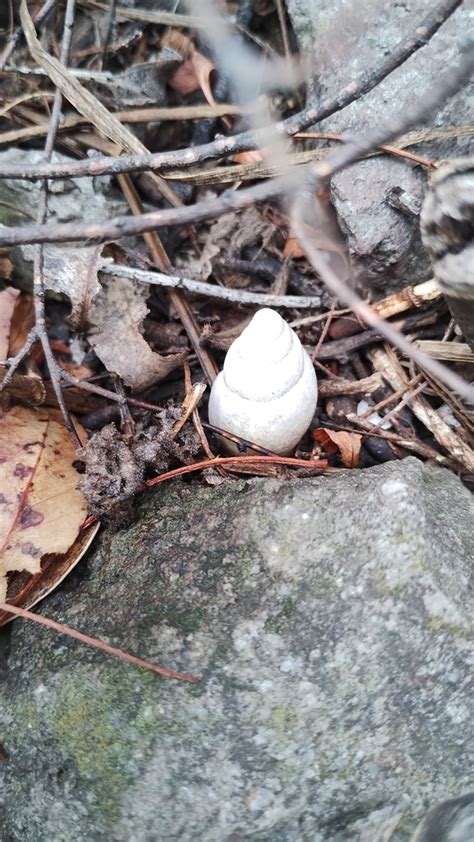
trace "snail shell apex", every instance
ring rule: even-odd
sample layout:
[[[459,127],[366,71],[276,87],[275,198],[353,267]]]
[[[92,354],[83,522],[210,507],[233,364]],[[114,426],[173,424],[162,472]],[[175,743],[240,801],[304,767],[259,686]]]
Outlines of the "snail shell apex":
[[[225,359],[223,371],[218,375],[212,387],[209,404],[209,419],[211,424],[280,454],[287,453],[294,448],[308,428],[315,410],[317,399],[317,381],[313,365],[296,334],[276,311],[266,308],[257,312],[248,326],[229,348]]]

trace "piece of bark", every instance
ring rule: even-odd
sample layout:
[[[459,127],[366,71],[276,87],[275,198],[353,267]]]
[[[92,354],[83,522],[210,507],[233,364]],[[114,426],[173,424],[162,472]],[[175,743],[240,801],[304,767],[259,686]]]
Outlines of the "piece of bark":
[[[430,187],[421,214],[421,228],[423,241],[431,256],[436,281],[443,293],[453,316],[460,326],[469,345],[474,351],[474,237],[473,233],[474,213],[474,158],[466,158],[452,161],[438,169],[431,181]]]

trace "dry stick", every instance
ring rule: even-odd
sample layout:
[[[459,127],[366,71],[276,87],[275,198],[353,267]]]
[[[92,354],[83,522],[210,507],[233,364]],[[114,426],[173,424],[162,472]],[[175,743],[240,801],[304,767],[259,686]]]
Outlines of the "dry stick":
[[[21,0],[20,15],[26,39],[32,56],[39,65],[44,69],[51,80],[61,92],[80,113],[87,117],[90,121],[100,132],[127,152],[147,153],[147,149],[129,129],[121,124],[119,120],[89,91],[81,85],[79,81],[71,75],[59,61],[44,50],[38,38],[25,0]],[[156,173],[149,173],[148,178],[152,180],[154,185],[168,202],[175,207],[181,205],[174,192],[166,182]]]
[[[362,413],[359,417],[364,418],[369,418],[373,413],[377,413],[391,403],[396,400],[404,396],[408,389],[410,389],[419,384],[422,379],[422,375],[421,374],[414,376],[411,381],[405,384],[399,389],[369,408],[366,412]],[[381,421],[376,424],[375,427],[387,420],[387,416],[384,416]],[[382,372],[376,372],[377,376],[382,376]]]
[[[291,58],[291,53],[289,41],[288,30],[285,16],[285,12],[282,0],[276,0],[277,14],[278,14],[280,30],[283,43],[284,52],[288,60]]]
[[[80,447],[81,443],[74,426],[62,392],[58,366],[52,352],[47,332],[45,314],[44,261],[44,247],[40,244],[34,248],[33,269],[33,295],[35,318],[35,325],[22,349],[10,364],[9,370],[4,379],[1,387],[2,391],[8,384],[15,370],[28,353],[34,340],[38,339],[41,343],[57,401],[63,415],[66,427],[70,433],[76,447]],[[44,157],[47,162],[51,160],[58,125],[61,117],[62,95],[60,91],[56,90],[45,147]],[[74,21],[75,0],[67,0],[64,23],[64,29],[61,50],[61,61],[66,65],[69,58]],[[37,219],[38,223],[44,223],[47,217],[48,209],[48,183],[45,179],[41,186]]]
[[[467,343],[449,342],[430,340],[416,340],[417,346],[425,353],[434,358],[442,360],[447,360],[459,363],[474,363],[474,352]]]
[[[415,397],[411,403],[411,410],[414,414],[432,434],[435,438],[459,464],[463,465],[468,471],[474,471],[474,450],[442,419],[434,408],[422,397]],[[380,348],[367,353],[376,371],[380,371],[395,391],[406,385],[406,376],[400,363],[389,346],[386,351]]]
[[[257,148],[262,135],[253,131],[247,131],[231,137],[223,138],[189,149],[142,155],[130,155],[112,158],[95,159],[89,162],[57,163],[50,165],[10,165],[6,170],[0,170],[0,178],[15,178],[32,179],[42,177],[54,178],[90,176],[186,166]],[[275,125],[275,131],[290,136],[338,112],[371,90],[419,49],[424,46],[462,2],[462,0],[444,0],[431,9],[412,35],[401,41],[377,68],[371,68],[361,74],[357,80],[349,83],[334,97],[328,98],[318,106],[310,105],[297,114]]]
[[[8,246],[39,242],[57,242],[87,240],[102,242],[119,237],[136,235],[170,225],[196,223],[229,211],[244,208],[255,202],[266,200],[290,189],[296,192],[297,186],[305,184],[306,198],[310,200],[319,185],[380,145],[422,121],[467,82],[474,68],[474,51],[462,50],[463,55],[459,65],[449,71],[444,78],[438,79],[436,89],[421,95],[415,107],[406,110],[403,115],[385,125],[358,135],[342,147],[334,150],[324,159],[301,171],[278,177],[265,183],[261,183],[241,191],[227,191],[216,198],[204,200],[195,205],[156,211],[136,217],[119,217],[109,222],[84,224],[70,223],[43,226],[35,225],[0,230],[0,246]],[[307,177],[308,171],[312,174],[311,179]],[[356,303],[361,300],[355,296]]]
[[[306,188],[293,204],[292,213],[293,228],[308,258],[333,294],[352,309],[354,313],[429,372],[467,400],[474,401],[474,388],[470,386],[460,377],[424,354],[390,325],[381,319],[372,308],[350,289],[344,281],[328,266],[324,257],[309,237],[304,223],[311,220],[314,214],[315,192],[321,181],[346,167],[362,154],[369,152],[374,146],[382,144],[402,130],[420,121],[468,79],[474,68],[474,52],[466,54],[459,66],[438,86],[436,91],[427,92],[420,102],[396,121],[360,136],[332,155],[312,167],[312,175]]]
[[[151,663],[147,661],[127,653],[120,649],[93,637],[89,636],[58,622],[51,619],[22,608],[5,603],[0,603],[0,611],[10,614],[28,619],[52,629],[60,633],[65,634],[81,642],[99,649],[122,660],[152,671],[166,677],[193,683],[198,683],[201,679],[196,676],[171,670]]]
[[[426,389],[427,385],[426,381],[423,380],[412,392],[410,383],[407,383],[404,389],[405,393],[399,403],[394,407],[374,425],[376,429],[384,424],[391,422],[407,404],[408,404],[422,392]],[[417,377],[412,379],[416,381]]]
[[[107,59],[107,53],[112,36],[116,18],[116,14],[117,0],[110,0],[107,14],[106,27],[106,31],[102,47],[100,58],[100,67],[105,66]]]
[[[379,147],[379,149],[393,155],[406,158],[421,165],[429,168],[435,165],[433,161],[420,156],[414,153],[409,152],[396,146],[384,144]],[[303,132],[295,135],[295,139],[332,140],[340,142],[344,142],[344,135],[340,133],[324,132]]]
[[[333,320],[336,309],[336,300],[333,300],[330,310],[327,315],[327,317],[324,326],[317,343],[311,356],[312,361],[318,358],[319,352],[328,332],[330,327]]]
[[[159,25],[172,26],[182,26],[188,28],[197,28],[203,25],[202,20],[200,17],[158,10],[154,11],[143,9],[135,9],[124,7],[118,7],[116,10],[116,16],[118,20],[123,21],[135,20],[141,22],[146,22]],[[108,10],[108,5],[94,0],[81,0],[80,4],[84,6],[106,11]]]
[[[318,393],[320,397],[331,397],[345,395],[361,395],[370,394],[378,390],[384,385],[382,375],[377,372],[360,380],[347,380],[342,378],[338,378],[334,380],[318,380]],[[371,408],[370,412],[374,411]]]
[[[238,115],[242,113],[242,109],[238,106],[227,104],[217,104],[213,106],[206,104],[198,105],[132,109],[113,112],[114,116],[122,122],[134,124],[155,121],[193,120],[211,117],[218,117],[230,115]],[[0,145],[5,145],[44,136],[47,134],[49,121],[45,120],[43,124],[24,127],[0,133]],[[62,133],[72,128],[76,128],[91,123],[87,118],[79,114],[68,114],[64,119],[58,129]],[[50,96],[49,92],[43,92],[42,94],[28,95],[29,97]],[[9,108],[13,108],[16,103],[11,103]]]
[[[200,329],[188,301],[181,291],[170,289],[169,297],[179,316],[197,356],[209,384],[211,386],[218,373],[218,368],[210,352],[202,346]],[[149,232],[144,234],[144,238],[153,259],[160,267],[167,271],[171,271],[171,264],[168,256],[156,232]],[[129,175],[119,175],[119,180],[123,191],[133,213],[140,214],[143,209],[140,199]]]
[[[309,297],[286,295],[281,296],[264,293],[256,293],[243,290],[223,287],[174,275],[168,275],[154,271],[142,270],[116,264],[111,264],[101,268],[101,273],[112,276],[124,278],[141,283],[180,289],[194,294],[226,300],[237,304],[276,307],[300,308],[304,309],[320,307],[321,302],[320,296],[309,296]]]
[[[196,405],[192,412],[192,417],[193,423],[201,441],[201,445],[208,459],[214,459],[215,455],[210,448],[208,440],[204,431],[202,423],[199,414],[198,406]],[[186,360],[183,367],[184,369],[184,373],[185,391],[186,397],[191,396],[193,389],[191,377],[191,370],[188,362]],[[195,384],[198,386],[203,386],[205,384]],[[220,473],[224,474],[223,470],[219,469]]]
[[[391,343],[455,392],[462,396],[468,402],[474,402],[474,388],[456,374],[421,351],[418,347],[403,336],[399,331],[379,317],[374,309],[360,298],[328,265],[308,236],[301,218],[301,208],[295,205],[292,215],[293,229],[307,257],[332,293],[341,301],[350,306],[355,314]]]
[[[9,59],[13,53],[20,37],[23,31],[21,26],[18,26],[13,33],[0,56],[0,71],[3,71]],[[34,22],[39,27],[46,17],[56,4],[57,0],[47,0],[41,8],[32,15]]]

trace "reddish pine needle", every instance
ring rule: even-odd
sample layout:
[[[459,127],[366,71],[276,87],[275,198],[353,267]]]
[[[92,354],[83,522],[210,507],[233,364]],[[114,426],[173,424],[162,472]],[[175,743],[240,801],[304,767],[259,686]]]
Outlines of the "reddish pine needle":
[[[231,468],[237,468],[242,464],[277,464],[309,469],[324,469],[328,467],[328,460],[309,460],[278,456],[265,456],[256,454],[256,455],[237,457],[218,457],[214,459],[209,459],[172,470],[146,481],[140,489],[140,491],[165,481],[197,470],[201,470],[206,468],[226,465]]]
[[[137,491],[141,492],[150,487],[188,473],[212,467],[226,465],[230,468],[238,468],[240,464],[279,464],[299,468],[326,470],[329,464],[327,459],[313,460],[300,459],[275,455],[269,456],[256,454],[251,456],[233,457],[218,457],[183,466],[164,473],[146,481]],[[81,529],[86,529],[98,520],[90,514],[81,525]]]
[[[198,683],[201,679],[196,676],[184,673],[177,672],[151,663],[135,656],[129,654],[98,639],[91,637],[60,623],[22,608],[5,603],[0,603],[0,611],[22,617],[51,628],[60,633],[65,634],[86,644],[97,648],[122,660],[147,669],[166,677],[194,683]]]

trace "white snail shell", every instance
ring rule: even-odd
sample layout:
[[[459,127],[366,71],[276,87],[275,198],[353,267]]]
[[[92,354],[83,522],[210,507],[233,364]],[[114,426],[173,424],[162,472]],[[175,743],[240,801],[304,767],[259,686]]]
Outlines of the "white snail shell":
[[[295,447],[310,425],[317,403],[317,382],[314,366],[295,333],[276,311],[265,308],[258,311],[241,335],[233,342],[226,355],[223,371],[217,377],[212,387],[209,404],[209,420],[212,425],[280,454],[288,453]],[[234,450],[233,446],[226,442],[227,449]]]

